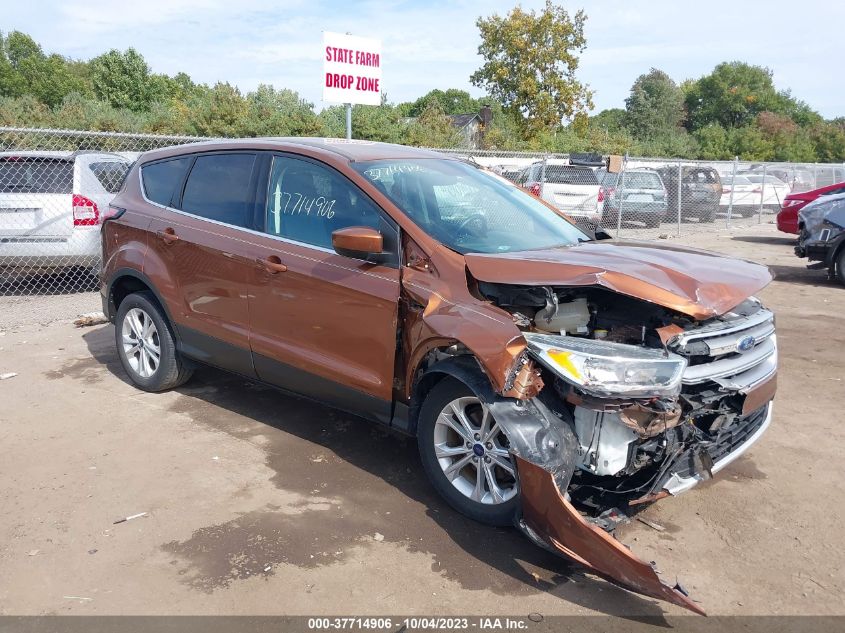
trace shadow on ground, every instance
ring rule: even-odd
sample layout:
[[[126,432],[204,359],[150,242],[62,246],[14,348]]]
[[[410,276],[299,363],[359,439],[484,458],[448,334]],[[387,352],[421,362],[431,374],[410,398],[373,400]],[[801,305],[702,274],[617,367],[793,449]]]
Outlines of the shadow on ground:
[[[306,568],[328,565],[344,560],[353,548],[379,547],[375,534],[382,534],[384,542],[399,544],[412,553],[424,553],[432,559],[431,571],[470,590],[489,590],[501,595],[530,595],[540,590],[590,609],[627,618],[662,617],[662,605],[586,575],[580,567],[533,545],[515,529],[482,526],[458,514],[444,503],[426,481],[413,440],[391,434],[383,428],[356,417],[282,393],[274,388],[208,367],[200,367],[190,382],[177,390],[180,395],[171,410],[190,416],[196,422],[262,446],[267,464],[274,472],[273,482],[279,489],[299,493],[310,499],[300,513],[282,513],[272,505],[225,523],[197,529],[189,540],[163,544],[163,551],[174,556],[173,562],[183,582],[196,590],[211,592],[246,577],[265,574],[277,564],[291,564]],[[95,362],[125,382],[129,382],[116,355],[111,325],[87,331],[83,336],[94,360],[75,362],[85,368],[65,368],[60,374],[84,379]]]
[[[791,248],[797,244],[797,236],[791,236],[746,235],[741,236],[734,236],[730,239],[737,241],[753,243],[779,245],[783,245]]]
[[[827,269],[818,269],[812,270],[806,268],[806,260],[800,260],[796,257],[796,264],[792,266],[778,265],[770,265],[769,268],[777,282],[792,283],[817,287],[829,288],[833,291],[841,290],[844,287],[835,280],[829,279]]]

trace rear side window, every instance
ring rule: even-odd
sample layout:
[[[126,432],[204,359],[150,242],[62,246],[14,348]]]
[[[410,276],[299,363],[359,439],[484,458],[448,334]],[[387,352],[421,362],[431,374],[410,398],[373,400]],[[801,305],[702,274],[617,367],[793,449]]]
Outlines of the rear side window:
[[[252,198],[250,185],[253,166],[257,157],[253,154],[232,153],[198,157],[189,175],[182,198],[181,210],[212,220],[243,227],[249,224],[248,218]]]
[[[99,162],[90,164],[90,169],[95,176],[106,191],[110,193],[117,193],[121,188],[129,168],[129,163],[109,161],[111,162]]]
[[[683,177],[685,182],[690,183],[715,183],[720,181],[718,175],[714,170],[708,169],[701,169],[691,168],[684,171]]]
[[[9,156],[0,158],[0,193],[32,193],[65,194],[72,193],[73,183],[73,162],[69,160],[41,157],[26,157]]]
[[[164,206],[171,205],[175,190],[183,180],[184,174],[193,158],[189,156],[150,164],[143,166],[141,172],[145,196],[151,201]]]

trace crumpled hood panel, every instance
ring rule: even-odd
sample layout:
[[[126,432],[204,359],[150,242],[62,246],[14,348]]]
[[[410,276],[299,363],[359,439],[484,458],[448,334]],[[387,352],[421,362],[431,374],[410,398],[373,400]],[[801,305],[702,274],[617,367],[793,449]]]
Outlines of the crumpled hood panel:
[[[723,314],[766,286],[773,278],[765,266],[696,249],[643,242],[596,241],[582,243],[576,246],[498,254],[465,254],[465,261],[470,273],[478,281],[524,285],[601,286],[620,293],[652,302],[688,315],[696,319],[704,319]]]
[[[807,231],[808,235],[811,239],[817,239],[823,228],[825,220],[834,225],[841,227],[845,227],[845,194],[835,196],[823,197],[811,203],[802,209],[799,213],[800,219]]]

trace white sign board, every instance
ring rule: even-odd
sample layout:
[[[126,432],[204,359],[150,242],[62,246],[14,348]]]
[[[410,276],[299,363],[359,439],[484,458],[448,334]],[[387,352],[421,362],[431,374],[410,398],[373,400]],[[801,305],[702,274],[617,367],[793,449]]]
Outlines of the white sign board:
[[[329,32],[323,32],[324,69],[323,76],[323,101],[334,103],[346,103],[370,105],[381,105],[381,84],[382,72],[381,41],[367,38]]]

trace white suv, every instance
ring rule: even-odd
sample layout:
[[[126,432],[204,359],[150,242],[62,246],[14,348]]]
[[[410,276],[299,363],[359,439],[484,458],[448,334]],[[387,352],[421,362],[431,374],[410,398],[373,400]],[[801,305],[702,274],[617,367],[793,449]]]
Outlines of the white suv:
[[[601,211],[599,203],[599,194],[601,187],[594,170],[589,167],[572,165],[565,159],[554,159],[544,162],[536,162],[523,170],[516,182],[527,189],[534,195],[543,199],[574,219],[590,224],[597,225],[601,218]]]
[[[132,160],[120,155],[96,152],[74,152],[20,151],[16,152],[0,152],[0,269],[36,270],[61,268],[73,266],[97,268],[100,258],[100,227],[111,200],[121,187]]]

